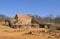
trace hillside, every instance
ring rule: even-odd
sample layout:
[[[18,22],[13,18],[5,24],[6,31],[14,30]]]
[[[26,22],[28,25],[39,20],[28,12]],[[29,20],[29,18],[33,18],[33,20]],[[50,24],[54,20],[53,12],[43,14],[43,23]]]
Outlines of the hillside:
[[[3,21],[7,19],[11,19],[10,18],[2,14],[0,14],[0,21]]]

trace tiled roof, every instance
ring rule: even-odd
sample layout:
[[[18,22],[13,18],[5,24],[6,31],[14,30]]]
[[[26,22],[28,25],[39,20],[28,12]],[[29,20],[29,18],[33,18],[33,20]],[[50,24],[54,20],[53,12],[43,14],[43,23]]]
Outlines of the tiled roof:
[[[30,18],[32,17],[25,15],[21,14],[17,14],[15,15],[19,18]]]

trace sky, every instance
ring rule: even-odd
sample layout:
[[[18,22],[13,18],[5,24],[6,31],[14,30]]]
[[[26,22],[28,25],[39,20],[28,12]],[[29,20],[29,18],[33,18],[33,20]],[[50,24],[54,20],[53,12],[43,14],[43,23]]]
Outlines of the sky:
[[[0,0],[0,14],[3,14],[7,16],[12,17],[16,15],[17,14],[32,14],[42,16],[42,17],[45,16],[52,14],[54,16],[60,15],[60,0]]]

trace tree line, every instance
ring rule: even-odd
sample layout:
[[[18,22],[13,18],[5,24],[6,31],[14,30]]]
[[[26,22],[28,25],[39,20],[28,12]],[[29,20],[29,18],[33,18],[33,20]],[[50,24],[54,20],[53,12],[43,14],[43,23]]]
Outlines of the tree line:
[[[53,23],[60,24],[60,16],[59,15],[55,17],[52,15],[50,15],[43,17],[37,15],[33,15],[29,14],[28,15],[33,17],[33,20],[37,21],[41,23],[41,22],[44,23]]]
[[[52,15],[50,15],[43,17],[37,15],[27,14],[27,15],[32,17],[33,19],[33,21],[37,21],[41,23],[41,22],[44,23],[44,22],[47,23],[47,22],[52,23],[56,23],[60,24],[60,16],[59,15],[55,17]],[[4,15],[0,14],[0,21],[4,21],[5,19],[9,19],[11,18]]]

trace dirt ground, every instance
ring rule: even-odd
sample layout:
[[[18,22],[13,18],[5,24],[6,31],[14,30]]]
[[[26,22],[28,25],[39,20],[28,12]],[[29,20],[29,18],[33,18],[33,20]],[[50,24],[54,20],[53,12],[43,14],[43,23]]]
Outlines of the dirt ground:
[[[60,31],[59,31],[55,33],[50,33],[42,31],[43,32],[39,31],[42,29],[38,28],[36,28],[32,29],[34,28],[24,29],[13,29],[6,26],[4,26],[0,25],[0,39],[60,39]],[[43,28],[43,30],[44,30],[44,29]]]

